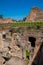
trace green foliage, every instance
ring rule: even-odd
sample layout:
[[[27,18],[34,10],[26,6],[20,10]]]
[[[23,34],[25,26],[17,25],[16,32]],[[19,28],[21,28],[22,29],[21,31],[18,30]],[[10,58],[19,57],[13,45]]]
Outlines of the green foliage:
[[[23,18],[23,21],[27,20],[26,19],[26,18],[27,17]]]
[[[43,26],[43,22],[18,22],[14,23],[10,23],[0,24],[0,28],[2,28],[5,27],[3,28],[10,27],[21,27],[30,26],[28,27],[35,26]]]
[[[3,15],[1,14],[0,13],[0,18],[3,19]]]
[[[26,52],[26,59],[29,55],[30,57],[30,51],[29,53],[27,49]]]

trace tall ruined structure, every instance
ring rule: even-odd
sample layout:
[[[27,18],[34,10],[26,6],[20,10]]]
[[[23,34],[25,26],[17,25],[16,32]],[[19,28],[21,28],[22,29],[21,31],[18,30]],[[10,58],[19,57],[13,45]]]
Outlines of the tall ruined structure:
[[[33,7],[31,10],[30,15],[26,17],[26,21],[25,19],[26,22],[30,21],[34,22],[35,21],[39,21],[37,20],[42,21],[43,19],[43,10],[40,9],[36,7]]]

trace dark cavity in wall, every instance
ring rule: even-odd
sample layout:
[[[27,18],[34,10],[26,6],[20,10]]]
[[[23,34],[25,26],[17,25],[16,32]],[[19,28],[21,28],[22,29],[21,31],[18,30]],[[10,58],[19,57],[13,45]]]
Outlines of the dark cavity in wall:
[[[31,42],[31,46],[34,47],[35,47],[35,43],[36,39],[35,37],[29,37],[29,41]]]
[[[6,34],[4,34],[2,35],[3,39],[6,39]]]

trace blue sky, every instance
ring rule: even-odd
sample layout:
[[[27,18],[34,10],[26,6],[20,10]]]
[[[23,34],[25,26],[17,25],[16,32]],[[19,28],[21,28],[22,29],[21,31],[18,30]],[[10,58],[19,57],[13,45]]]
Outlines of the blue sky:
[[[3,14],[4,18],[11,18],[15,20],[19,20],[22,19],[29,14],[32,7],[38,7],[42,9],[43,11],[43,0],[0,0],[0,14]]]

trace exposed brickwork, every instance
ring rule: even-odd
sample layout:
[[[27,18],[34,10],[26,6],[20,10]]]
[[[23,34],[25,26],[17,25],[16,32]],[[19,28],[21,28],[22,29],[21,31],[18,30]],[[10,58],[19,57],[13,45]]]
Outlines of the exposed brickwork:
[[[40,9],[36,7],[33,7],[31,10],[30,15],[27,16],[25,21],[27,22],[32,21],[32,22],[40,20],[43,20],[43,10]]]
[[[9,18],[4,18],[6,19],[0,19],[0,23],[12,23],[17,21],[13,21],[13,20]]]

